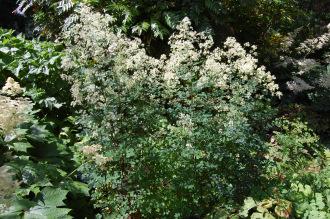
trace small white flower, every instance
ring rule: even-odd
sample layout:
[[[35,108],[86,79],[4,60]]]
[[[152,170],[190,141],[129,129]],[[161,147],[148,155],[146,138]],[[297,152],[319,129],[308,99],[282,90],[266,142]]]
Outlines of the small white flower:
[[[14,80],[13,78],[9,77],[8,77],[6,81],[6,83],[4,87],[3,86],[1,92],[8,95],[12,95],[15,96],[20,94],[24,91],[23,88],[20,87],[19,83]]]

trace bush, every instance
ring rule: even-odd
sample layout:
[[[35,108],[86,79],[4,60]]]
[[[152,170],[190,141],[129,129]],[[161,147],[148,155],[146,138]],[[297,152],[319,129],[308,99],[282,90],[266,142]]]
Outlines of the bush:
[[[268,151],[265,155],[265,158],[270,161],[267,165],[267,171],[264,172],[263,185],[256,187],[254,192],[250,192],[252,197],[245,198],[243,205],[239,207],[225,203],[220,203],[205,217],[209,219],[224,218],[320,218],[324,219],[329,217],[329,179],[330,175],[329,168],[329,151],[319,144],[319,139],[306,123],[297,118],[289,120],[285,118],[275,119],[273,128],[274,130],[270,140]]]
[[[61,71],[60,66],[62,54],[62,45],[50,42],[37,40],[26,40],[23,35],[14,36],[13,31],[0,29],[0,70],[3,75],[13,77],[20,82],[20,84],[26,88],[25,95],[29,96],[36,103],[43,108],[54,109],[59,108],[64,104],[70,102],[70,98],[66,93],[69,89],[68,84],[60,77]]]
[[[81,149],[86,161],[83,171],[84,177],[95,190],[94,197],[97,207],[102,208],[105,214],[111,214],[117,218],[126,217],[127,215],[154,218],[160,217],[177,218],[196,214],[203,215],[217,202],[224,200],[239,199],[250,191],[250,187],[258,183],[258,176],[263,167],[263,158],[260,153],[267,147],[262,137],[265,128],[258,121],[268,119],[271,114],[268,96],[273,95],[280,95],[273,76],[262,67],[258,67],[254,46],[242,46],[233,38],[228,38],[222,48],[211,49],[213,45],[211,37],[192,30],[189,19],[185,18],[178,27],[178,32],[170,38],[171,53],[167,56],[163,55],[158,59],[148,56],[139,41],[111,32],[112,17],[93,12],[87,6],[81,6],[71,21],[75,20],[62,35],[66,43],[66,56],[61,64],[68,72],[65,77],[72,83],[73,104],[84,106],[78,122],[85,127],[86,138]]]
[[[71,214],[77,217],[89,215],[89,193],[87,185],[79,181],[72,173],[76,167],[76,163],[72,161],[71,138],[71,131],[70,127],[62,127],[58,134],[54,128],[54,124],[46,118],[40,119],[35,115],[38,110],[34,110],[34,104],[30,99],[19,96],[26,89],[19,86],[21,85],[11,78],[8,78],[5,86],[1,89],[0,98],[0,178],[1,185],[0,194],[0,218],[72,218]],[[75,200],[80,200],[84,207],[74,205]]]

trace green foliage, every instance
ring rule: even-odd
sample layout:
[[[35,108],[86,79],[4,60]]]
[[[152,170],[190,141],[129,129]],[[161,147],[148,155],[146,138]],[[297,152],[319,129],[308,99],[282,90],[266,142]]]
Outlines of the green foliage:
[[[297,119],[290,120],[283,118],[275,120],[274,125],[275,130],[270,140],[269,149],[266,157],[270,162],[268,169],[267,178],[272,182],[275,187],[280,189],[287,188],[287,185],[290,184],[298,178],[300,178],[308,174],[319,172],[323,165],[324,159],[324,146],[320,145],[319,138],[307,125],[307,123]],[[268,189],[272,190],[272,186]]]
[[[13,78],[9,77],[1,90],[0,101],[0,166],[10,167],[11,174],[20,184],[13,186],[14,191],[9,189],[5,195],[8,199],[4,209],[1,204],[1,218],[72,218],[68,215],[80,216],[80,207],[69,203],[64,203],[68,196],[71,203],[77,200],[85,200],[83,214],[89,215],[88,190],[87,185],[79,181],[73,174],[78,165],[72,159],[73,153],[70,147],[72,143],[72,125],[68,120],[57,124],[51,120],[49,115],[52,107],[60,106],[55,97],[62,101],[71,99],[66,95],[57,95],[57,91],[65,91],[65,83],[60,77],[60,67],[61,53],[56,50],[60,48],[51,43],[25,40],[22,36],[14,37],[11,31],[1,30],[1,73],[20,79],[27,87],[22,88]],[[38,118],[41,108],[45,116]],[[44,105],[48,99],[54,99],[54,101]],[[11,182],[3,182],[9,186]],[[29,97],[24,99],[21,94]],[[40,91],[40,95],[33,95]],[[58,86],[59,90],[55,90]]]
[[[318,143],[319,139],[317,135],[309,128],[306,123],[296,120],[291,121],[284,119],[277,119],[274,123],[274,125],[277,130],[273,132],[267,157],[270,161],[274,162],[274,167],[269,169],[272,173],[280,178],[284,178],[289,177],[294,173],[299,174],[299,170],[302,171],[306,171],[302,168],[310,164],[310,161],[314,159],[314,157],[322,157],[323,149]]]
[[[278,34],[286,33],[296,28],[309,21],[308,11],[303,4],[299,4],[296,0],[243,0],[211,0],[189,1],[178,1],[168,0],[164,1],[148,0],[138,0],[134,1],[124,0],[81,0],[77,1],[51,0],[33,0],[29,6],[29,1],[21,0],[21,4],[31,7],[33,4],[34,10],[34,17],[39,29],[42,29],[44,34],[55,36],[59,34],[65,19],[79,3],[89,4],[98,11],[106,13],[116,18],[116,25],[118,30],[130,35],[140,36],[144,43],[152,51],[158,55],[160,54],[157,48],[153,48],[154,45],[158,46],[162,44],[166,46],[166,40],[174,32],[177,24],[186,16],[190,18],[194,26],[200,31],[207,31],[212,33],[217,42],[221,42],[229,36],[233,36],[242,41],[261,44],[261,50],[268,54],[273,54],[269,49],[274,47],[269,43],[271,39]]]
[[[115,17],[118,25],[123,31],[127,32],[131,31],[139,34],[143,33],[144,37],[161,38],[168,37],[175,29],[176,25],[187,15],[198,30],[207,30],[212,31],[221,30],[226,33],[219,37],[223,38],[233,33],[237,37],[248,37],[247,41],[253,41],[260,37],[261,41],[266,35],[278,30],[288,28],[293,25],[293,20],[297,15],[301,15],[299,6],[294,0],[268,1],[263,0],[243,1],[224,0],[218,1],[213,0],[191,1],[159,1],[141,0],[137,1],[117,0],[111,1],[97,0],[83,1],[87,2],[98,9],[106,9],[106,12]],[[149,28],[139,32],[135,32],[136,28],[140,29],[141,22],[150,23],[149,27],[153,23],[158,24],[156,29]],[[254,29],[253,33],[249,31],[250,29]]]
[[[287,218],[329,218],[329,180],[330,176],[329,167],[329,151],[318,144],[318,138],[307,125],[308,124],[296,119],[291,121],[282,118],[276,120],[274,123],[275,130],[270,140],[268,153],[264,156],[270,161],[268,164],[268,170],[264,173],[266,176],[263,180],[264,185],[256,187],[254,192],[250,194],[254,197],[249,197],[245,199],[243,205],[239,208],[235,205],[227,206],[223,204],[219,205],[210,212],[206,218]]]
[[[46,36],[51,39],[55,39],[60,30],[64,20],[70,12],[74,6],[74,1],[70,0],[17,0],[17,8],[12,13],[22,16],[26,16],[29,12],[33,11],[34,28],[32,31]]]
[[[69,102],[69,98],[66,94],[66,90],[68,90],[68,86],[66,86],[66,82],[62,80],[60,74],[61,74],[60,65],[62,55],[61,50],[61,46],[53,43],[34,40],[26,40],[22,35],[16,36],[18,37],[13,36],[13,31],[11,31],[0,29],[0,70],[5,74],[7,71],[7,75],[14,77],[19,80],[20,84],[26,88],[26,95],[41,106],[49,109],[61,107],[64,102]]]
[[[269,185],[274,185],[270,188],[272,195],[270,196],[276,200],[283,199],[292,203],[292,210],[287,207],[287,214],[281,217],[289,218],[291,216],[299,218],[328,218],[329,207],[328,203],[329,193],[329,179],[330,175],[329,168],[329,159],[325,156],[328,152],[318,142],[318,137],[314,134],[312,130],[307,127],[307,123],[304,123],[298,120],[290,121],[281,119],[276,121],[275,125],[278,129],[272,137],[269,153],[266,157],[272,161],[269,178],[273,182]],[[275,207],[275,213],[279,216],[277,212]]]
[[[59,188],[49,187],[45,187],[38,193],[39,197],[34,201],[30,201],[26,199],[20,199],[14,200],[12,204],[8,210],[4,214],[0,215],[0,217],[5,218],[30,218],[28,219],[37,218],[41,218],[45,219],[52,218],[63,218],[68,219],[73,217],[69,216],[70,209],[62,207],[66,204],[62,201],[65,200],[68,191],[63,190]]]
[[[49,218],[50,215],[53,218],[72,218],[68,216],[70,208],[61,208],[66,205],[63,201],[69,191],[77,196],[82,198],[85,194],[85,191],[80,191],[83,184],[79,184],[68,173],[74,166],[70,160],[70,150],[68,147],[70,140],[55,135],[49,127],[49,123],[45,121],[38,121],[33,114],[32,107],[23,107],[24,114],[31,115],[28,117],[24,117],[19,121],[14,128],[5,133],[1,131],[2,137],[2,142],[0,146],[4,153],[1,157],[1,165],[4,164],[9,167],[11,171],[20,183],[19,188],[16,188],[14,192],[16,198],[9,203],[9,207],[0,216],[4,218],[11,216],[16,218],[21,215],[24,218]],[[26,104],[26,102],[19,102],[18,99],[16,104]],[[16,112],[17,116],[23,112]]]
[[[325,150],[326,157],[323,161],[323,165],[312,165],[307,168],[304,173],[294,175],[294,176],[289,187],[281,191],[281,195],[294,204],[294,215],[299,218],[329,218],[330,206],[329,197],[330,199],[330,173],[329,150]]]
[[[240,218],[262,219],[288,218],[290,217],[292,210],[292,203],[288,201],[279,199],[267,199],[260,202],[257,202],[250,197],[244,200],[244,204],[239,214]]]

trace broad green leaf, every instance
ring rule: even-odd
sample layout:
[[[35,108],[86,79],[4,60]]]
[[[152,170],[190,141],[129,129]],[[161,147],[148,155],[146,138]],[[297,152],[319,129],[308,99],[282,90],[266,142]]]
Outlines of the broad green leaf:
[[[0,53],[1,52],[6,54],[10,52],[10,48],[6,47],[1,47],[0,49]]]
[[[240,215],[244,217],[248,217],[249,213],[249,211],[253,208],[257,206],[257,205],[253,198],[251,197],[249,197],[244,200],[244,204],[242,209],[240,213]]]
[[[315,219],[313,218],[318,219],[329,219],[325,216],[327,216],[327,212],[324,211],[312,210],[309,212],[308,219]]]
[[[89,188],[87,184],[77,181],[71,181],[67,182],[64,182],[62,187],[70,191],[71,193],[76,194],[82,194],[86,196],[89,196]]]
[[[62,201],[66,199],[66,196],[68,192],[69,191],[65,190],[59,188],[49,187],[45,187],[41,192],[44,205],[47,206],[63,206],[66,204]]]
[[[256,212],[251,215],[251,219],[264,219],[263,214],[258,212]]]
[[[277,216],[287,218],[291,215],[292,209],[292,203],[286,200],[279,200],[278,204],[277,205],[274,210]]]
[[[251,215],[251,219],[275,219],[275,217],[269,213],[265,212],[267,213],[260,213],[256,212]]]
[[[23,152],[27,152],[28,147],[29,148],[32,148],[33,147],[30,143],[26,142],[15,142],[17,143],[13,143],[13,149],[16,151]]]
[[[19,211],[15,212],[11,212],[5,213],[0,214],[0,219],[16,219],[21,218],[20,216],[21,212]]]
[[[41,206],[37,206],[35,207],[28,210],[30,211],[25,212],[23,219],[66,219],[73,218],[69,215],[70,209],[66,208],[47,207],[45,207]]]
[[[10,211],[13,212],[19,211],[26,210],[36,205],[37,203],[32,201],[26,200],[28,199],[18,199],[14,200],[10,208]]]
[[[323,201],[323,197],[321,193],[315,193],[315,203],[316,205],[320,210],[324,208],[325,207],[325,203]]]

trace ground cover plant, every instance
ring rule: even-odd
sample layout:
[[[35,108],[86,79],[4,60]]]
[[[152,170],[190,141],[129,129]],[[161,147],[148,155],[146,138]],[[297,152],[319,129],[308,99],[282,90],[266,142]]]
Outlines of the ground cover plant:
[[[185,1],[57,1],[21,0],[14,11],[15,16],[27,16],[28,26],[33,28],[26,34],[0,28],[0,218],[127,218],[131,219],[150,218],[291,218],[326,219],[330,217],[329,87],[330,61],[329,56],[330,34],[329,17],[330,7],[326,1],[262,0],[242,1],[221,0]]]

